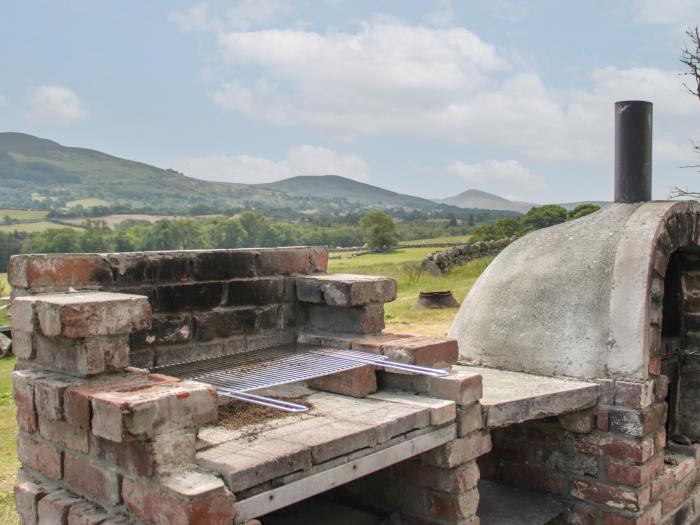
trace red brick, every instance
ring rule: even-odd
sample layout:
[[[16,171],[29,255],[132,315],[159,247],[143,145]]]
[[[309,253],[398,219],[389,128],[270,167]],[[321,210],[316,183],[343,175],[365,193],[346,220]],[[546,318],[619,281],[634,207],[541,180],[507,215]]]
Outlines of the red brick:
[[[62,454],[57,448],[46,442],[31,435],[20,432],[17,437],[17,454],[21,463],[41,473],[47,477],[53,479],[61,479],[62,475]]]
[[[671,487],[675,484],[675,477],[673,472],[670,468],[666,467],[662,471],[652,482],[651,487],[651,500],[655,501],[658,499],[664,494],[669,491]]]
[[[55,421],[43,417],[39,417],[40,434],[47,440],[60,444],[68,448],[79,452],[86,453],[89,451],[88,431],[79,427],[74,426],[64,421]]]
[[[63,400],[65,391],[67,387],[77,384],[77,381],[64,378],[58,376],[53,376],[38,379],[35,383],[35,403],[38,414],[48,419],[55,420],[64,420],[63,407]]]
[[[397,342],[391,342],[383,345],[383,353],[393,360],[409,364],[414,364],[419,366],[438,367],[445,367],[456,363],[459,356],[459,352],[456,340],[426,337],[417,336],[409,339],[400,340]]]
[[[654,380],[650,380],[640,383],[617,381],[615,384],[615,404],[637,409],[645,408],[651,405],[654,401]]]
[[[586,410],[559,416],[558,420],[564,429],[570,432],[581,434],[586,434],[592,432],[594,425],[594,412],[591,410]]]
[[[322,247],[313,247],[308,250],[310,250],[311,272],[326,272],[327,270],[329,257],[327,249]]]
[[[112,273],[107,263],[102,256],[94,254],[44,254],[40,255],[22,255],[12,257],[8,268],[8,280],[13,287],[28,288],[44,288],[67,289],[71,287],[81,287],[110,282]]]
[[[608,432],[609,428],[609,410],[604,408],[600,408],[596,413],[596,427],[600,430],[604,432]]]
[[[168,490],[163,490],[130,478],[125,478],[123,482],[122,491],[124,502],[128,509],[141,519],[154,525],[230,525],[234,515],[233,496],[221,486],[214,490],[189,496],[185,495],[177,495]]]
[[[473,489],[465,492],[453,494],[430,493],[429,498],[431,515],[437,518],[451,520],[459,520],[469,518],[475,515],[478,506],[479,498],[478,490]]]
[[[593,480],[578,480],[576,479],[571,481],[571,496],[585,501],[598,503],[617,508],[633,511],[637,511],[644,508],[650,502],[650,489],[648,486],[644,488],[626,488],[615,486],[607,485],[601,482]]]
[[[16,417],[19,428],[31,432],[35,432],[38,428],[38,423],[34,399],[34,383],[37,375],[29,371],[15,371],[11,374],[13,387],[13,397],[16,407]]]
[[[354,339],[351,343],[351,348],[354,350],[363,351],[377,354],[381,354],[385,344],[415,337],[411,335],[397,334],[393,334],[383,333],[385,334],[373,335],[373,336],[360,339]]]
[[[682,485],[674,487],[671,490],[663,499],[662,504],[663,514],[665,515],[677,509],[685,501],[687,493],[687,488],[683,483]]]
[[[480,476],[479,469],[475,461],[469,462],[454,468],[444,468],[426,464],[418,460],[408,460],[395,465],[394,472],[400,484],[410,484],[420,487],[439,490],[445,492],[463,492],[475,488]]]
[[[489,452],[492,446],[490,436],[488,432],[476,432],[465,437],[459,438],[425,453],[423,457],[426,463],[437,466],[451,468],[473,460]]]
[[[80,503],[82,501],[63,489],[49,494],[40,500],[37,506],[40,525],[66,525],[70,509],[72,505]]]
[[[307,274],[313,271],[321,271],[316,269],[322,267],[324,258],[322,254],[314,250],[314,263],[318,263],[319,267],[312,267],[312,249],[305,248],[282,248],[263,250],[259,251],[256,258],[256,271],[258,276],[284,274],[285,275],[297,273],[302,274]]]
[[[577,451],[600,456],[609,456],[618,459],[634,461],[636,463],[643,463],[652,457],[654,453],[654,443],[653,439],[647,438],[640,440],[636,440],[622,437],[610,434],[598,433],[575,436],[574,445]]]
[[[665,429],[661,429],[660,431],[656,433],[654,437],[655,451],[660,452],[666,448],[666,441],[667,435]]]
[[[120,503],[120,496],[119,477],[116,472],[111,471],[108,466],[99,466],[90,463],[86,460],[72,454],[67,453],[64,460],[64,480],[67,486],[78,493],[83,494],[105,506],[112,506]]]
[[[425,377],[427,385],[427,393],[432,396],[449,400],[454,401],[457,405],[466,406],[472,405],[481,399],[483,392],[482,378],[479,374],[464,372],[454,372],[446,377]]]
[[[38,525],[38,517],[37,504],[47,493],[46,489],[32,482],[25,481],[17,484],[14,488],[14,493],[15,507],[21,519],[23,525]]]
[[[482,429],[484,425],[481,405],[475,404],[468,407],[458,408],[456,421],[457,421],[458,436],[462,437],[474,431]]]
[[[654,356],[650,357],[649,364],[649,373],[652,375],[661,375],[661,360],[660,356]]]
[[[95,505],[87,502],[82,502],[73,505],[69,511],[67,525],[102,525],[108,517],[108,515]]]
[[[370,365],[309,380],[308,385],[312,388],[354,397],[361,398],[373,393],[377,391],[377,381],[375,368],[373,365]]]
[[[648,509],[644,513],[624,514],[609,512],[603,512],[602,523],[604,525],[657,525],[661,519],[661,505],[657,504]]]
[[[612,460],[608,460],[607,472],[608,480],[613,483],[618,483],[623,485],[639,487],[648,483],[664,465],[664,460],[663,455],[659,455],[641,465],[628,464]]]

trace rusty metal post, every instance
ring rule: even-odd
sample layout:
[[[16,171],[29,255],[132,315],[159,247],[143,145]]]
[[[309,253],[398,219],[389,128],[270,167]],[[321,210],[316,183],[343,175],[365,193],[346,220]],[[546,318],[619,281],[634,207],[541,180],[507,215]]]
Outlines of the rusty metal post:
[[[653,103],[645,101],[620,101],[615,103],[615,178],[614,199],[615,203],[630,203],[647,201],[651,200],[652,173],[652,140],[653,118]]]

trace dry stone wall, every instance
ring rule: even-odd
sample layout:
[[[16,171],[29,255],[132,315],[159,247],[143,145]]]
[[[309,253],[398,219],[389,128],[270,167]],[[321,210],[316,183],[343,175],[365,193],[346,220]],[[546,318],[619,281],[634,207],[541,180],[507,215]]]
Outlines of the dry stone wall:
[[[422,263],[422,267],[434,275],[438,275],[446,271],[455,266],[467,264],[469,261],[483,257],[496,255],[518,237],[513,237],[490,241],[480,241],[473,243],[456,246],[449,249],[430,253]]]

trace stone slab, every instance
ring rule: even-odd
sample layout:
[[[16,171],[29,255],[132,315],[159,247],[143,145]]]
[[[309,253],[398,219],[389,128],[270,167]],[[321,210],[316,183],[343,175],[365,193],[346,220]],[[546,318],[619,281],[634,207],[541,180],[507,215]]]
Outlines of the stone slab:
[[[482,376],[483,386],[483,396],[480,402],[486,415],[485,419],[487,428],[501,427],[530,420],[559,415],[592,407],[596,404],[600,394],[599,384],[487,368],[458,365],[454,367],[454,371],[475,373]]]
[[[551,523],[553,519],[561,515],[572,504],[564,499],[555,495],[515,488],[507,485],[480,479],[478,486],[480,500],[477,513],[480,519],[481,525],[543,525]]]

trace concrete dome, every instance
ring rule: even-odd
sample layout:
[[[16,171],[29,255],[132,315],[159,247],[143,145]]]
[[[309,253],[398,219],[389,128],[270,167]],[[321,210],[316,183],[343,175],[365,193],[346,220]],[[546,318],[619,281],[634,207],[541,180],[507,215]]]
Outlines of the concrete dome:
[[[642,380],[647,379],[650,353],[659,348],[664,276],[670,255],[678,249],[697,250],[700,206],[695,201],[660,201],[634,204],[615,204],[583,218],[530,233],[509,246],[496,258],[472,287],[449,331],[449,336],[458,340],[462,360],[486,366],[546,375],[560,375],[581,378],[608,378]]]

